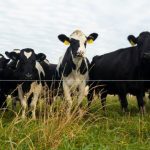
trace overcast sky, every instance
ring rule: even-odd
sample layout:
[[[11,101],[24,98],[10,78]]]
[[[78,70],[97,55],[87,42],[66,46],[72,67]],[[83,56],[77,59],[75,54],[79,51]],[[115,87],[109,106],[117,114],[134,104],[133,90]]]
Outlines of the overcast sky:
[[[63,33],[69,36],[74,30],[79,29],[83,31],[87,35],[93,32],[97,32],[99,34],[99,38],[98,38],[93,45],[88,45],[87,50],[87,57],[91,60],[93,56],[102,54],[110,52],[116,50],[120,48],[128,47],[129,45],[127,38],[128,34],[133,34],[137,37],[141,31],[150,31],[150,0],[83,0],[18,0],[4,0],[0,2],[0,49],[2,54],[6,51],[11,51],[15,48],[32,48],[37,52],[35,53],[41,52],[45,53],[51,63],[57,63],[59,58],[65,51],[67,47],[60,42],[57,37],[58,35]]]

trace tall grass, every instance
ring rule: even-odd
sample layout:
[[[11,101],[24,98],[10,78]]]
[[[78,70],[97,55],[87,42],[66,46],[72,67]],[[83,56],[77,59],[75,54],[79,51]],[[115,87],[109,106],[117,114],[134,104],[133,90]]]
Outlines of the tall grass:
[[[20,105],[18,104],[17,108],[14,112],[11,108],[11,104],[9,104],[9,110],[1,110],[0,123],[0,150],[13,149],[26,150],[30,149],[41,150],[93,150],[110,149],[114,150],[119,149],[150,149],[150,112],[149,110],[150,106],[148,101],[147,104],[147,113],[145,116],[141,116],[138,112],[135,99],[131,98],[129,101],[129,106],[130,112],[124,115],[121,111],[119,102],[117,97],[109,96],[107,102],[107,113],[105,114],[103,113],[101,105],[98,99],[94,100],[90,109],[85,107],[86,101],[85,99],[82,105],[85,105],[81,109],[80,114],[77,110],[75,113],[73,108],[71,116],[67,118],[65,113],[66,105],[64,101],[60,98],[54,103],[53,110],[50,114],[50,106],[48,106],[42,102],[38,104],[37,113],[38,117],[36,121],[30,119],[30,114],[28,114],[28,118],[23,121],[20,117]]]

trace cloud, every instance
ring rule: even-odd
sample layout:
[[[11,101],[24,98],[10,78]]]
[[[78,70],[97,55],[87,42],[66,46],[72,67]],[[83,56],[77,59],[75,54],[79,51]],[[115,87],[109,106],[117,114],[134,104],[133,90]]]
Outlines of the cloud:
[[[146,30],[150,30],[150,18],[149,20],[150,12],[149,8],[150,4],[150,1],[146,0],[135,0],[137,1],[126,0],[122,1],[118,0],[96,0],[92,1],[82,0],[83,1],[77,0],[57,0],[53,1],[45,0],[28,0],[24,1],[14,0],[6,0],[0,3],[1,10],[0,11],[1,16],[0,19],[0,45],[1,53],[4,53],[6,51],[10,51],[15,48],[24,48],[29,47],[33,48],[37,52],[43,52],[47,55],[49,60],[53,63],[57,63],[59,58],[64,52],[66,48],[57,38],[58,34],[64,33],[70,35],[74,30],[79,29],[83,30],[87,35],[93,32],[99,33],[99,37],[96,42],[92,45],[88,46],[87,51],[87,55],[90,61],[94,55],[99,55],[113,51],[117,49],[130,46],[126,39],[129,34],[135,34],[136,36],[141,32]]]

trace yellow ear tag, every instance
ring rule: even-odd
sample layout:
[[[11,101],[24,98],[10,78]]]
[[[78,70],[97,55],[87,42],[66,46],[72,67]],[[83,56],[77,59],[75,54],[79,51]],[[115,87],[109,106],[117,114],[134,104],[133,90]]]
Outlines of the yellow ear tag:
[[[90,39],[88,40],[87,41],[88,44],[93,44],[94,40],[93,42],[93,39]]]
[[[131,40],[130,39],[130,44],[133,46],[137,45]]]
[[[69,45],[70,44],[66,39],[64,42],[65,45]]]

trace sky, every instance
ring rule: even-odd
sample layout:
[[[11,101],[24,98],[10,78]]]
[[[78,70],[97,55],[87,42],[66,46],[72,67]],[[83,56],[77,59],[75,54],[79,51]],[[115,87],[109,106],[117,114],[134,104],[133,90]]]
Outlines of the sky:
[[[36,53],[45,53],[50,63],[58,63],[59,57],[63,55],[67,47],[62,43],[57,38],[59,34],[65,34],[68,36],[77,29],[79,29],[84,32],[87,36],[92,33],[95,32],[99,34],[98,39],[91,45],[87,45],[86,55],[90,60],[96,55],[100,55],[114,51],[121,48],[129,47],[130,45],[127,40],[127,36],[131,34],[138,36],[141,32],[146,31],[150,31],[150,1],[148,0],[91,0],[25,0],[1,0],[0,5],[0,53],[4,54],[6,50],[7,51],[11,51],[14,49],[33,48]]]

